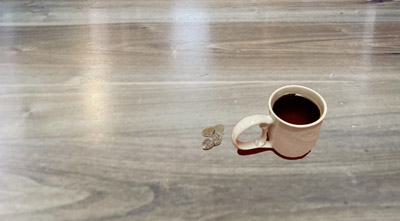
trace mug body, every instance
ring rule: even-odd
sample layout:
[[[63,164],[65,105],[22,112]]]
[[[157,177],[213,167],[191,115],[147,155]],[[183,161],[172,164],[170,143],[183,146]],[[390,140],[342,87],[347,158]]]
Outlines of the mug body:
[[[315,145],[318,140],[322,123],[327,111],[326,103],[322,97],[322,96],[312,89],[296,85],[290,85],[278,89],[272,94],[269,100],[269,112],[274,123],[268,128],[268,139],[275,151],[284,156],[292,158],[303,156],[309,152]],[[317,105],[320,111],[320,119],[309,124],[300,125],[288,123],[277,116],[273,110],[273,106],[276,100],[287,94],[298,94],[310,100]]]
[[[287,157],[294,158],[302,156],[308,153],[315,145],[319,137],[320,130],[322,123],[322,121],[314,126],[305,128],[298,128],[286,125],[275,119],[274,124],[272,124],[268,131],[268,137],[270,142],[273,149],[280,154]]]

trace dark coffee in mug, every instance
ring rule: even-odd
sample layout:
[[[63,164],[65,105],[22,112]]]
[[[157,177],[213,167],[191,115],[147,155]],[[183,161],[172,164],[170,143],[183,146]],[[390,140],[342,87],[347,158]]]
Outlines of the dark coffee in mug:
[[[289,123],[294,124],[301,125],[313,123],[319,119],[321,114],[319,109],[317,105],[310,100],[302,96],[295,94],[288,94],[279,98],[273,105],[273,112],[281,119]]]

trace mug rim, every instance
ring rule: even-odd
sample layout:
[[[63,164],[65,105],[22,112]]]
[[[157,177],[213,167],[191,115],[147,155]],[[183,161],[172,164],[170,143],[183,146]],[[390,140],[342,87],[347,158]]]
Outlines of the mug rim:
[[[324,99],[319,93],[312,89],[304,86],[298,85],[288,85],[277,89],[272,93],[269,99],[269,110],[271,114],[276,119],[280,122],[288,126],[296,128],[306,128],[314,126],[322,122],[326,115],[327,111],[327,107],[326,103]],[[307,90],[312,93],[316,95],[322,101],[323,105],[323,112],[319,118],[319,119],[311,123],[307,124],[300,124],[302,125],[297,124],[293,124],[285,121],[276,115],[273,110],[272,105],[272,99],[276,93],[277,93],[282,90],[288,88],[299,88]]]

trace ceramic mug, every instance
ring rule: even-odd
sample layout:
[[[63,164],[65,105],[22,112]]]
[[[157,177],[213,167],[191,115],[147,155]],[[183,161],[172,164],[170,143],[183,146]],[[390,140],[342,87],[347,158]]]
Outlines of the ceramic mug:
[[[269,99],[269,115],[258,114],[246,117],[241,120],[233,127],[232,134],[232,141],[234,146],[241,150],[249,150],[257,148],[273,148],[278,153],[289,158],[296,158],[306,155],[315,145],[319,137],[321,125],[327,112],[327,106],[325,101],[322,96],[312,89],[303,86],[293,85],[288,85],[280,88],[273,92]],[[320,118],[317,120],[309,124],[299,125],[290,123],[283,120],[276,115],[273,110],[274,103],[281,97],[288,94],[298,94],[310,100],[317,105],[320,111]],[[258,124],[262,130],[262,134],[260,138],[251,142],[243,142],[239,140],[239,136],[247,129]]]

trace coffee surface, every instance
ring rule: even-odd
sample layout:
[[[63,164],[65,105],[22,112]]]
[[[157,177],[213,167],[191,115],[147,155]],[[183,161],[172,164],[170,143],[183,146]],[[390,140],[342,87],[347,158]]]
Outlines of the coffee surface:
[[[312,123],[316,121],[320,118],[320,111],[317,105],[310,100],[306,98],[299,95],[293,94],[288,94],[281,97],[274,103],[273,108],[274,113],[280,118],[288,123],[301,125],[308,124]]]

